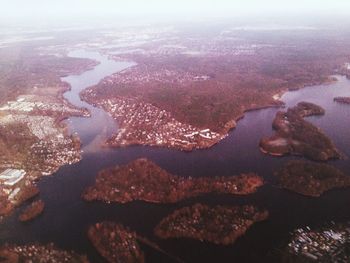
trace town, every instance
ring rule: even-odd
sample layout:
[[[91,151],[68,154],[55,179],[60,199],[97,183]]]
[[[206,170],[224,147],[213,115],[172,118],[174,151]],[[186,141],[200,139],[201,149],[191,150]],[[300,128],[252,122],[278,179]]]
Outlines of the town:
[[[62,96],[63,92],[67,91],[68,88],[66,84],[61,83],[60,85],[46,87],[40,84],[36,84],[31,90],[24,93],[11,100],[6,101],[0,105],[0,131],[1,135],[0,142],[0,148],[2,153],[0,157],[0,218],[8,215],[17,207],[34,196],[38,194],[38,190],[35,186],[38,179],[42,176],[50,175],[59,169],[62,165],[75,163],[81,160],[80,139],[76,134],[69,134],[66,125],[63,120],[71,116],[89,117],[90,113],[85,109],[79,109],[68,103]]]
[[[227,135],[221,135],[208,129],[200,129],[178,121],[169,112],[160,109],[150,104],[130,98],[113,98],[95,102],[92,90],[88,89],[82,93],[82,97],[91,103],[98,105],[111,114],[111,116],[118,122],[119,129],[116,134],[106,141],[107,144],[114,147],[119,147],[133,145],[140,145],[159,146],[178,149],[185,151],[190,151],[196,148],[209,148]]]
[[[155,83],[159,82],[166,83],[176,83],[180,85],[185,85],[189,82],[200,81],[206,81],[212,78],[207,75],[199,75],[192,73],[186,71],[180,72],[176,69],[159,69],[151,65],[145,64],[147,65],[135,66],[117,73],[110,76],[102,80],[101,85],[115,84],[119,85],[122,84],[126,84],[135,82],[140,83]]]

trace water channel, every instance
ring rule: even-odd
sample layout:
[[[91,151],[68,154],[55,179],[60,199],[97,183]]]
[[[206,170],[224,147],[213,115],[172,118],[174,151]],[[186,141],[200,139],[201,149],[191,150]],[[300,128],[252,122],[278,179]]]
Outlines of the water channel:
[[[92,262],[104,262],[97,254],[87,239],[86,232],[88,226],[98,221],[107,220],[117,221],[158,243],[163,249],[187,262],[271,262],[269,256],[289,238],[289,233],[295,228],[308,225],[317,226],[325,222],[350,220],[350,189],[333,190],[318,198],[308,198],[276,187],[273,173],[285,162],[296,157],[277,158],[262,154],[258,148],[259,138],[272,134],[271,122],[279,109],[271,108],[248,112],[229,136],[213,147],[207,150],[197,150],[190,153],[155,147],[134,146],[125,148],[113,149],[99,147],[102,141],[118,129],[112,118],[104,111],[80,100],[79,91],[96,84],[105,77],[134,65],[130,62],[116,62],[96,52],[77,50],[68,55],[75,57],[88,58],[101,62],[95,68],[78,75],[72,75],[62,79],[70,84],[72,89],[64,94],[65,98],[76,106],[88,108],[92,114],[91,118],[72,117],[67,121],[70,132],[77,132],[83,144],[83,159],[78,163],[62,167],[52,176],[43,178],[39,183],[41,193],[39,197],[47,203],[44,213],[34,221],[23,224],[17,221],[18,211],[4,221],[0,226],[0,243],[6,242],[20,244],[32,242],[46,243],[51,242],[62,248],[75,250],[80,253],[87,254]],[[166,205],[141,202],[134,202],[127,204],[106,204],[98,202],[86,203],[81,198],[81,193],[88,186],[92,185],[99,169],[126,163],[140,157],[147,157],[172,173],[183,176],[222,176],[238,174],[244,172],[255,172],[264,177],[267,183],[257,193],[243,197],[224,195],[207,195],[189,199],[176,204]],[[232,205],[251,204],[270,210],[270,219],[255,225],[232,246],[218,246],[186,239],[178,240],[158,240],[152,235],[153,228],[162,218],[176,209],[197,202]],[[350,96],[350,80],[338,75],[338,81],[332,84],[315,86],[285,93],[282,98],[288,108],[301,101],[313,102],[325,108],[326,114],[320,117],[311,117],[307,119],[321,128],[334,142],[343,153],[350,157],[350,106],[333,102],[334,96]],[[147,247],[143,247],[146,253],[146,262],[172,262],[169,258]],[[331,163],[350,175],[350,161],[348,160],[331,161]]]

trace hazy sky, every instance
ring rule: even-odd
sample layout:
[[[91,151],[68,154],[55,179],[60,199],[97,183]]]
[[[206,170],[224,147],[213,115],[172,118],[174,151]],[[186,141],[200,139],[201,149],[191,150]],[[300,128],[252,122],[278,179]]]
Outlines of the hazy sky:
[[[68,17],[73,16],[103,15],[107,14],[126,15],[131,15],[135,16],[142,15],[148,16],[153,15],[200,16],[218,16],[246,14],[254,14],[287,13],[350,13],[350,0],[0,0],[0,15],[2,18],[7,17],[17,17],[64,16]]]

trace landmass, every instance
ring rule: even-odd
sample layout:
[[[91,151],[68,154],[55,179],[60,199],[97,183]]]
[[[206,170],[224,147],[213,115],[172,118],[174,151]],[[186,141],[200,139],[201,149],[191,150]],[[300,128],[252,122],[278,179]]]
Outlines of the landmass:
[[[275,174],[279,180],[279,184],[284,188],[304,195],[314,197],[318,197],[325,192],[331,190],[331,189],[349,187],[350,185],[350,176],[346,175],[341,171],[334,167],[330,165],[319,163],[314,163],[306,161],[299,161],[295,160],[289,162],[283,166],[283,168]]]
[[[97,62],[67,57],[67,51],[77,48],[102,52],[119,61],[136,61],[136,66],[106,78],[97,85],[82,92],[81,97],[91,103],[108,111],[118,124],[119,129],[105,144],[115,147],[134,145],[153,145],[189,151],[211,147],[224,138],[246,111],[280,105],[280,96],[286,91],[334,81],[333,74],[342,74],[350,76],[350,55],[349,34],[334,27],[288,27],[240,26],[223,23],[219,25],[211,22],[167,27],[138,26],[134,28],[130,26],[96,29],[85,27],[81,30],[75,27],[67,30],[59,27],[47,33],[54,36],[48,41],[29,41],[24,44],[10,41],[24,36],[25,41],[40,34],[37,27],[34,32],[25,32],[28,28],[15,32],[14,27],[4,29],[11,34],[1,34],[0,50],[0,171],[2,178],[0,182],[0,215],[6,215],[25,200],[37,194],[36,182],[41,176],[48,175],[62,165],[77,162],[80,158],[80,143],[77,137],[68,135],[61,120],[70,116],[89,116],[86,110],[78,109],[64,100],[61,94],[70,88],[58,78],[66,75],[83,71],[92,67]],[[150,197],[132,192],[136,189],[133,185],[125,185],[123,191],[132,193],[132,197],[118,196],[111,192],[103,193],[108,198],[125,201],[141,198],[145,201]],[[203,189],[213,189],[212,181],[197,181],[191,178],[182,178],[175,181],[194,186],[199,183],[201,189],[196,191],[202,193]],[[304,148],[306,141],[302,138],[309,136],[310,141],[318,140],[319,133],[313,127],[297,130]],[[328,153],[317,154],[321,147],[313,145],[308,156],[319,159],[326,159],[333,154]],[[160,187],[160,194],[151,191],[157,197],[151,196],[151,200],[159,201],[164,199],[167,180]],[[106,188],[107,182],[102,182],[99,191],[108,190],[119,191],[118,185]],[[309,126],[299,119],[301,112],[296,112],[294,116],[302,127]],[[32,249],[24,247],[30,253],[41,250],[37,246]],[[305,154],[305,148],[293,152]],[[235,189],[237,181],[227,189]],[[132,183],[137,185],[137,179],[131,179]],[[245,184],[240,193],[247,191]],[[60,262],[63,256],[54,260]],[[178,200],[177,195],[170,200]],[[303,133],[310,130],[311,134]]]
[[[114,263],[141,263],[145,262],[144,255],[137,241],[137,235],[133,232],[119,224],[114,223],[110,222],[102,222],[90,227],[88,231],[88,236],[90,240],[101,256],[106,259],[107,262]]]
[[[263,185],[263,179],[255,174],[243,174],[239,176],[216,177],[188,178],[173,175],[163,169],[148,159],[138,159],[120,167],[106,169],[99,172],[94,186],[87,188],[83,194],[83,198],[88,201],[99,200],[110,202],[126,203],[136,200],[140,200],[157,203],[174,203],[186,198],[193,197],[201,194],[214,193],[244,195],[254,193],[257,189]]]
[[[344,66],[348,59],[348,47],[325,44],[318,31],[313,33],[314,38],[310,38],[309,32],[302,30],[292,36],[289,43],[281,42],[279,35],[282,31],[258,31],[258,35],[251,34],[250,30],[235,30],[230,26],[220,29],[207,25],[211,32],[211,37],[196,29],[190,34],[182,28],[158,30],[151,31],[140,28],[132,32],[126,32],[127,37],[136,41],[116,39],[109,36],[103,38],[110,43],[106,46],[100,41],[102,52],[119,61],[134,61],[137,65],[104,78],[100,83],[81,92],[81,98],[89,103],[104,109],[114,118],[119,127],[118,131],[106,141],[107,146],[120,147],[132,145],[146,145],[173,148],[186,151],[211,147],[226,137],[229,131],[236,127],[237,121],[242,118],[247,111],[274,106],[281,106],[280,95],[287,91],[320,84],[326,84],[336,81],[332,74],[349,71]]]
[[[45,203],[41,200],[40,200],[32,202],[28,207],[27,206],[24,210],[20,215],[19,218],[20,221],[23,222],[29,221],[35,218],[40,215],[43,211],[45,206]]]
[[[293,236],[286,249],[284,255],[282,255],[282,262],[320,262],[324,263],[329,262],[350,262],[350,256],[349,248],[350,242],[350,227],[349,223],[333,223],[327,226],[316,229],[311,229],[310,227],[300,228],[294,231]]]
[[[70,86],[66,83],[62,82],[61,77],[71,74],[80,73],[95,66],[96,62],[91,60],[74,58],[63,56],[55,56],[44,54],[36,47],[29,46],[18,50],[14,53],[12,48],[4,48],[0,49],[0,167],[0,218],[7,215],[23,202],[22,196],[31,191],[40,177],[52,174],[61,166],[78,162],[81,158],[80,141],[77,135],[68,133],[66,123],[62,121],[71,116],[89,117],[90,113],[85,109],[77,108],[64,99],[63,93],[69,90]]]
[[[259,31],[258,35],[232,28],[232,24],[226,24],[216,28],[207,23],[206,28],[210,28],[211,38],[191,25],[188,31],[176,26],[172,28],[144,27],[115,29],[113,34],[94,29],[88,34],[73,34],[69,32],[53,33],[49,40],[28,38],[25,42],[11,42],[8,35],[3,35],[0,44],[0,157],[0,174],[11,168],[15,174],[22,170],[26,173],[16,185],[8,185],[0,180],[0,217],[10,213],[14,207],[20,205],[18,195],[44,175],[52,174],[62,165],[75,163],[80,160],[80,142],[78,136],[68,134],[63,119],[72,116],[88,116],[86,109],[78,109],[65,100],[62,95],[70,87],[59,78],[73,73],[77,74],[95,67],[97,61],[68,57],[68,51],[76,48],[99,51],[118,61],[134,61],[136,65],[126,70],[109,76],[95,86],[82,91],[81,97],[89,103],[101,107],[111,114],[119,126],[118,132],[105,142],[110,146],[147,145],[168,147],[188,151],[210,147],[222,140],[243,116],[246,111],[280,105],[279,97],[286,90],[335,81],[331,74],[349,74],[349,45],[339,45],[340,41],[328,42],[320,32],[314,30],[310,38],[310,31],[298,29],[289,40],[288,46],[278,35],[285,31]],[[328,32],[331,39],[343,39],[343,35],[335,31]],[[19,35],[28,34],[20,29]]]
[[[336,102],[344,104],[350,104],[350,97],[335,97],[334,100]]]
[[[21,191],[17,189],[13,194],[12,192],[8,193],[6,193],[6,189],[2,191],[0,196],[1,200],[5,200],[8,199],[13,201],[11,202],[5,202],[7,201],[0,202],[0,221],[7,215],[11,213],[15,207],[33,198],[39,194],[39,190],[37,186],[33,184],[25,185],[25,186],[22,191]],[[7,196],[9,194],[8,198]]]
[[[78,263],[89,263],[89,262],[86,256],[82,256],[72,251],[65,251],[60,249],[56,247],[52,244],[44,245],[34,244],[32,245],[22,245],[24,246],[6,245],[0,247],[0,262],[8,263],[37,262],[53,263],[57,262]]]
[[[159,237],[164,239],[169,238],[190,238],[222,245],[228,245],[232,244],[250,228],[254,223],[268,219],[268,212],[265,210],[260,210],[253,206],[239,206],[235,207],[221,206],[210,207],[202,204],[195,204],[195,205],[177,210],[162,220],[155,228],[155,234]]]
[[[324,115],[324,110],[319,106],[311,103],[301,102],[297,106],[290,108],[285,112],[281,111],[278,111],[272,125],[276,132],[272,137],[260,139],[260,148],[263,152],[274,156],[293,155],[300,155],[312,160],[321,161],[326,161],[332,159],[339,159],[342,155],[333,143],[320,129],[304,119],[304,117],[315,115]]]

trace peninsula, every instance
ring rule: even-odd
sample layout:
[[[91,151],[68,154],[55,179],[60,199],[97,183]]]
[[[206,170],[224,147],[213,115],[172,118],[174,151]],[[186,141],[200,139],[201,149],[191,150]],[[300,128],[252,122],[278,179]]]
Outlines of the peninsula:
[[[37,217],[43,212],[45,205],[45,203],[41,200],[40,200],[32,202],[28,207],[27,206],[24,210],[20,215],[19,218],[20,221],[23,222],[29,221]]]
[[[319,106],[311,103],[301,102],[297,106],[290,108],[285,112],[278,111],[273,122],[273,127],[276,131],[275,135],[269,138],[263,138],[260,142],[260,148],[262,152],[276,156],[281,156],[290,154],[303,156],[312,160],[321,161],[326,161],[332,159],[337,159],[341,158],[341,154],[331,140],[318,128],[303,118],[314,115],[324,115],[324,110]]]

